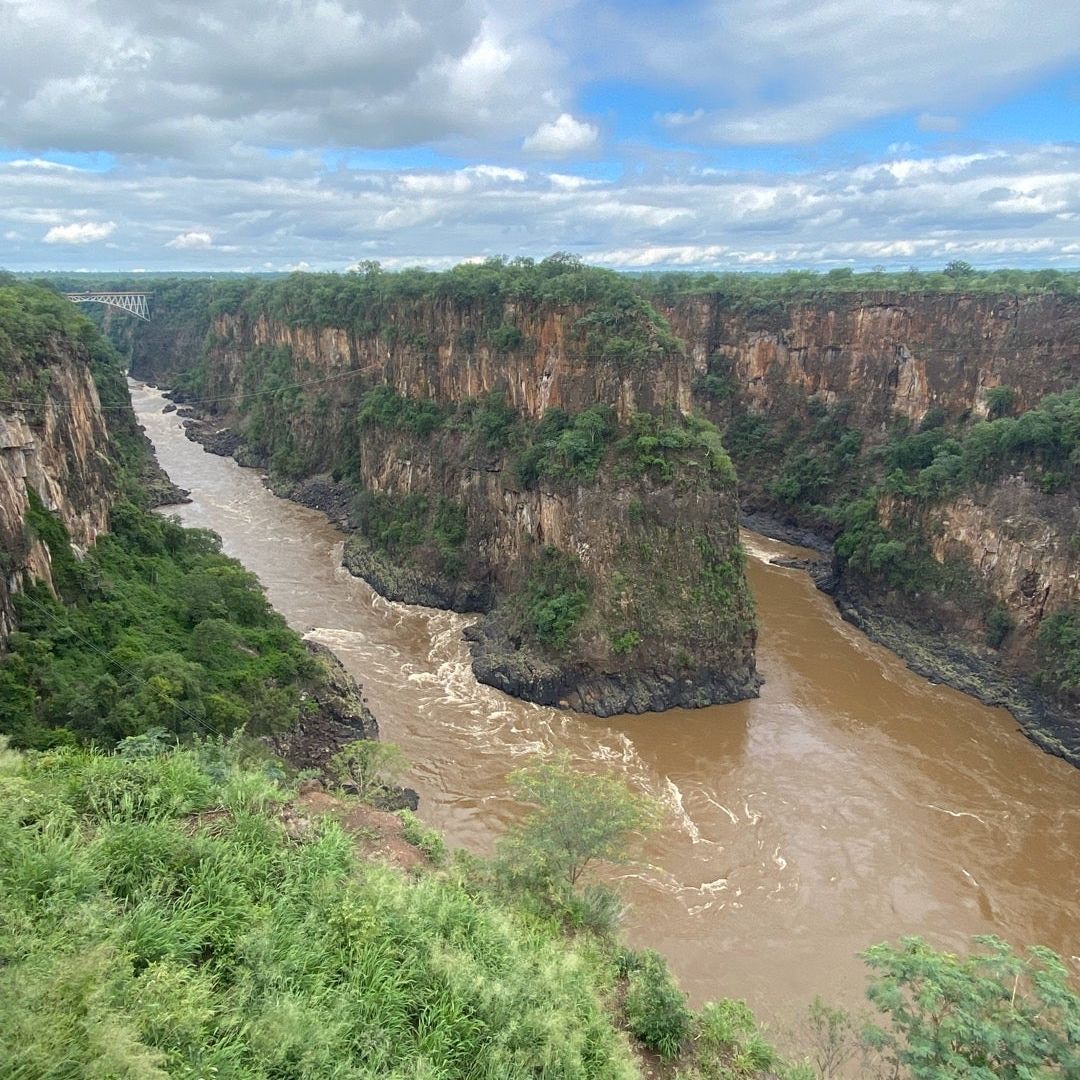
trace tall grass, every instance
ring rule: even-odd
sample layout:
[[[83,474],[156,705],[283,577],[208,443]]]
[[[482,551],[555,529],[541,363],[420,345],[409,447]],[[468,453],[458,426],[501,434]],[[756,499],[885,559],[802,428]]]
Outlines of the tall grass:
[[[73,748],[28,755],[0,753],[0,1075],[17,1080],[69,1077],[300,1078],[476,1078],[618,1078],[636,1075],[624,1043],[601,1006],[600,990],[611,983],[596,949],[569,944],[551,925],[507,909],[446,872],[411,881],[386,865],[358,861],[350,839],[335,822],[322,821],[300,842],[288,838],[274,811],[288,793],[259,772],[229,765],[195,747],[134,761]]]

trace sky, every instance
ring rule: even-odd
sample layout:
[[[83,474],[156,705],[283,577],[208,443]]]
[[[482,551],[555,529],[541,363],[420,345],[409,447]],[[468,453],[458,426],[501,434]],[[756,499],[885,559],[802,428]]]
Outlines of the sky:
[[[980,266],[1080,268],[1080,2],[1073,0],[219,0],[212,5],[159,0],[0,0],[0,268],[110,271],[345,269],[361,260],[437,268],[484,257],[575,252],[591,263],[637,270],[936,267],[958,257]]]

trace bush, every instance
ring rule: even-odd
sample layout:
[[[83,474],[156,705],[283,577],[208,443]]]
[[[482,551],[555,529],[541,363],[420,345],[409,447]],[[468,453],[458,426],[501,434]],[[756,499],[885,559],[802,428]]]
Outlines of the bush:
[[[1014,627],[1013,621],[1005,607],[1001,605],[997,605],[990,610],[986,617],[986,644],[995,649],[1000,647],[1009,633]]]
[[[399,786],[408,768],[408,763],[402,751],[394,744],[368,739],[360,739],[345,745],[330,759],[328,770],[340,784],[366,802],[373,802],[394,792]]]
[[[748,1006],[741,1000],[724,999],[704,1006],[694,1026],[695,1080],[750,1080],[775,1069],[778,1064],[778,1058],[774,1047],[764,1039]]]
[[[588,607],[590,590],[588,581],[584,576],[576,559],[551,546],[544,548],[539,559],[533,567],[522,589],[513,602],[518,607],[523,628],[542,645],[559,652],[565,650],[575,629]]]
[[[435,866],[441,866],[446,861],[447,851],[445,840],[439,831],[425,826],[413,811],[406,809],[397,813],[403,824],[403,834],[406,840],[423,852]]]
[[[524,820],[509,829],[501,844],[501,859],[511,876],[561,895],[573,890],[585,870],[596,861],[620,862],[626,858],[631,838],[656,826],[657,810],[651,800],[633,793],[621,778],[614,775],[580,773],[572,764],[568,756],[564,755],[514,771],[508,779],[515,796],[535,808]]]
[[[1015,405],[1016,393],[1013,388],[1006,386],[998,386],[989,390],[986,395],[986,400],[988,415],[991,419],[1001,418],[1011,414]]]
[[[1044,683],[1054,690],[1068,696],[1080,696],[1080,609],[1071,607],[1051,614],[1042,621],[1037,636],[1037,649],[1041,665],[1041,676]]]
[[[691,1031],[692,1014],[686,1005],[685,997],[673,980],[662,957],[651,949],[639,954],[637,964],[629,976],[625,1007],[628,1029],[647,1046],[665,1058],[673,1058],[679,1054]]]
[[[967,956],[936,952],[918,938],[904,938],[898,946],[876,945],[862,955],[875,974],[867,992],[870,999],[892,1021],[889,1029],[874,1028],[874,1043],[890,1051],[915,1080],[940,1080],[945,1076],[959,1080],[980,1080],[988,1076],[1022,1080],[1050,1080],[1080,1075],[1080,1000],[1069,986],[1067,969],[1051,950],[1033,947],[1026,958],[1015,955],[999,938],[986,936],[976,938],[983,951]]]

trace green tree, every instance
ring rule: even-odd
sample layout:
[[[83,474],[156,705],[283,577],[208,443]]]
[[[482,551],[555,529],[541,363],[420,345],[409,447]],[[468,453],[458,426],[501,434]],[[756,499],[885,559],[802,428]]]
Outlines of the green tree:
[[[509,831],[502,844],[502,859],[525,876],[571,892],[588,866],[599,859],[617,863],[626,859],[632,837],[657,827],[659,809],[650,798],[636,794],[616,775],[582,773],[575,768],[565,753],[552,759],[527,766],[510,774],[509,782],[516,796],[535,807],[534,811]]]
[[[956,259],[949,262],[945,267],[943,273],[950,278],[966,278],[973,277],[976,273],[975,268],[968,262],[964,260]]]
[[[917,1080],[1046,1080],[1080,1076],[1080,1000],[1069,986],[1067,970],[1058,956],[1047,948],[1033,947],[1025,957],[1015,955],[1006,943],[992,935],[975,938],[984,950],[965,957],[935,951],[919,938],[903,938],[897,947],[884,943],[868,949],[862,956],[877,975],[867,991],[869,999],[891,1019],[891,1029],[871,1028],[871,1037]]]

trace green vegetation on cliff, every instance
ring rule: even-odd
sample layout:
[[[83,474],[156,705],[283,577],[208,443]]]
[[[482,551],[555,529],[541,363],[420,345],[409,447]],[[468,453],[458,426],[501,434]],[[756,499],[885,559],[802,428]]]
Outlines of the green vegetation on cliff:
[[[986,295],[1028,295],[1055,294],[1068,297],[1080,296],[1080,272],[1053,269],[1037,270],[978,270],[957,259],[938,272],[913,268],[897,272],[879,270],[857,273],[844,267],[828,271],[794,270],[776,273],[764,272],[667,272],[642,276],[639,280],[644,291],[659,303],[672,303],[682,296],[707,294],[721,297],[730,309],[765,314],[777,311],[792,303],[811,303],[825,298],[832,302],[880,293]]]
[[[64,526],[32,495],[28,527],[50,546],[59,600],[43,585],[33,583],[15,598],[19,629],[11,637],[0,665],[0,730],[19,747],[43,747],[91,739],[105,746],[155,727],[177,735],[231,732],[243,726],[254,734],[280,731],[294,723],[303,707],[301,687],[318,676],[318,667],[299,639],[269,606],[255,577],[220,552],[220,541],[211,533],[186,528],[122,502],[112,509],[109,534],[102,537],[81,561],[74,558]]]

